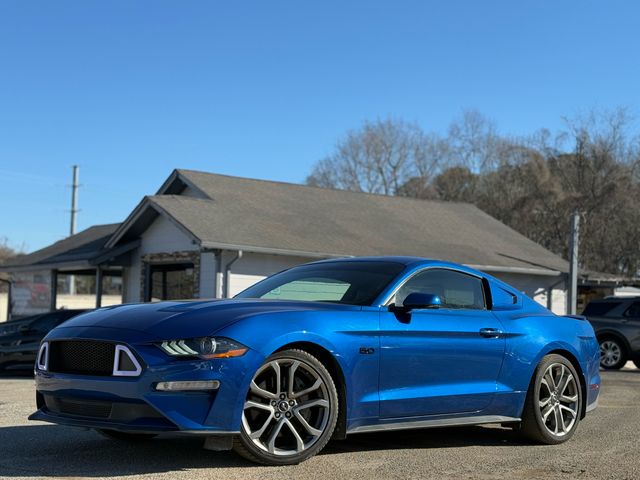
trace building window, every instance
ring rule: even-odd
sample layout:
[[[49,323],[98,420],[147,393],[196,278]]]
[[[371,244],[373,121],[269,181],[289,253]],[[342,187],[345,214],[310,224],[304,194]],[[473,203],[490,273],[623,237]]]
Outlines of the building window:
[[[153,264],[149,266],[150,280],[150,285],[148,297],[144,301],[156,301],[178,299],[189,299],[194,298],[195,294],[194,287],[194,263],[177,263],[175,264]]]

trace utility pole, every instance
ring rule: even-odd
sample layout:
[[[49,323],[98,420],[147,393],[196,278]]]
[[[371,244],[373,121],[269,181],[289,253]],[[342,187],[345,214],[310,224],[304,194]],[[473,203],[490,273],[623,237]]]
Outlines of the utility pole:
[[[74,235],[76,232],[76,223],[78,210],[77,206],[78,192],[79,183],[78,185],[79,175],[79,168],[76,164],[72,167],[73,171],[72,191],[71,202],[71,206],[70,231],[70,235]]]
[[[577,307],[577,294],[578,272],[578,259],[579,237],[579,230],[580,216],[579,212],[574,212],[571,217],[570,256],[569,286],[568,297],[568,310],[570,315],[575,315]]]
[[[73,173],[71,189],[72,187],[70,218],[70,235],[74,235],[76,232],[78,205],[77,207],[78,199],[79,177],[79,165],[73,165],[72,167]],[[74,275],[69,275],[69,294],[74,295],[76,292],[76,284]],[[56,306],[54,304],[53,309],[55,310]]]

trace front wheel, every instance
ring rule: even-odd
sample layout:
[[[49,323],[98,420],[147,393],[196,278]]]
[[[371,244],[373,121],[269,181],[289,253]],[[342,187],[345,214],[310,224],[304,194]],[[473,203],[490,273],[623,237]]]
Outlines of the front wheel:
[[[633,362],[636,367],[636,368],[640,369],[640,359],[636,360],[633,361]]]
[[[338,409],[338,395],[333,379],[323,364],[308,352],[292,349],[275,353],[269,357],[254,375],[244,403],[241,432],[234,442],[234,450],[248,460],[267,465],[286,465],[299,463],[318,453],[330,439],[337,421]]]
[[[578,375],[571,362],[561,355],[552,354],[544,357],[537,368],[528,391],[523,414],[521,431],[527,437],[538,442],[548,444],[556,444],[564,442],[573,436],[578,425],[583,399]]]

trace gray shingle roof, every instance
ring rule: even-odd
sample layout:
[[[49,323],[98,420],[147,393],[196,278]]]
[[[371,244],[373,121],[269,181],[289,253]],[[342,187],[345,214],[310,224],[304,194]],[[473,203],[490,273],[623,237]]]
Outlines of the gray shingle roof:
[[[442,259],[470,265],[504,268],[528,268],[567,271],[569,263],[470,204],[438,201],[428,201],[319,188],[302,185],[242,178],[178,169],[174,174],[181,182],[200,190],[205,198],[196,198],[178,195],[157,195],[146,198],[149,204],[167,215],[191,233],[196,240],[206,245],[221,245],[261,249],[283,250],[318,255],[414,255]]]
[[[92,226],[74,235],[70,236],[44,248],[31,253],[14,257],[8,260],[6,264],[0,265],[0,269],[7,270],[17,267],[45,265],[52,265],[64,263],[78,263],[87,262],[102,252],[105,244],[120,224],[108,224]]]

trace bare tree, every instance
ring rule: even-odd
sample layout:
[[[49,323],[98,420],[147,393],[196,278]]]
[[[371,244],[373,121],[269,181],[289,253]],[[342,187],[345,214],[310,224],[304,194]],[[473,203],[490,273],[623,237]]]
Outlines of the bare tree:
[[[6,237],[0,237],[0,263],[4,263],[7,260],[21,253],[12,247],[11,247]]]
[[[399,120],[387,119],[373,122],[365,122],[360,129],[349,131],[336,145],[334,153],[317,163],[307,181],[311,185],[390,195],[395,195],[407,181],[416,176],[428,178],[435,173],[439,159],[438,149],[442,146],[437,144],[437,139],[426,135],[417,125]]]
[[[450,155],[448,161],[448,165],[464,167],[475,173],[495,167],[498,160],[497,151],[501,148],[500,144],[502,139],[498,136],[495,123],[476,110],[464,110],[461,115],[450,124],[446,141],[449,146]]]

